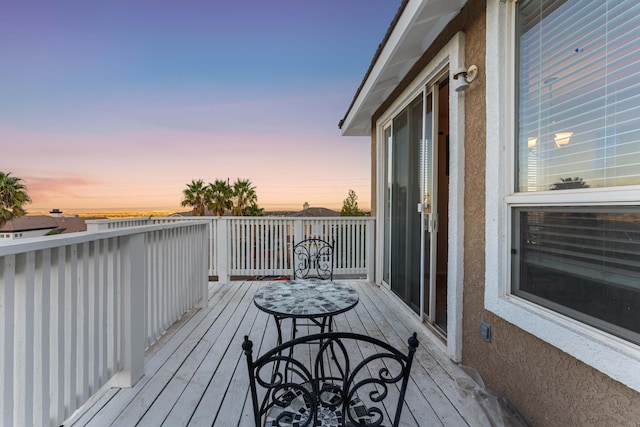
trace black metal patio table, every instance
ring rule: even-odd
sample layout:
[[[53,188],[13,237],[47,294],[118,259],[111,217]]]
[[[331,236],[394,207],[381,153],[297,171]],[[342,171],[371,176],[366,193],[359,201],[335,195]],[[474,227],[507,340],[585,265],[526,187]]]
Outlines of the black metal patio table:
[[[282,321],[289,318],[293,320],[292,329],[292,339],[295,338],[297,319],[306,319],[320,327],[320,332],[331,332],[333,328],[333,316],[347,311],[355,307],[359,300],[358,292],[348,284],[318,279],[292,279],[294,280],[278,281],[272,282],[260,288],[254,295],[254,303],[259,309],[271,314],[275,319],[278,335],[278,344],[282,344]]]

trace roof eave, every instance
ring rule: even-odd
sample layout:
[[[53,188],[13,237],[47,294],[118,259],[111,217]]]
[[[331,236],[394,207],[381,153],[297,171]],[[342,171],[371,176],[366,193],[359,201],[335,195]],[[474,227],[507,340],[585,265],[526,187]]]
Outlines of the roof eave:
[[[343,136],[368,136],[371,132],[371,118],[380,106],[388,97],[449,22],[456,16],[468,0],[404,0],[375,55],[370,66],[345,115],[339,124]]]

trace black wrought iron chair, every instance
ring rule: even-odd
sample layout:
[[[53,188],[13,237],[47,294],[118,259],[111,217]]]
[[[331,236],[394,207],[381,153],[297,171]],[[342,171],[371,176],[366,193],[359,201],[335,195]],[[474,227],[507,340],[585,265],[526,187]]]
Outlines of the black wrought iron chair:
[[[330,332],[302,337],[287,342],[270,350],[253,360],[253,342],[246,336],[242,345],[247,361],[255,425],[269,427],[363,426],[399,425],[403,404],[413,359],[418,343],[415,332],[408,340],[408,350],[404,353],[385,342],[365,335],[337,332]],[[303,345],[306,353],[292,350]],[[309,346],[309,342],[319,342],[322,344]],[[299,354],[295,358],[289,354]]]
[[[334,242],[330,243],[320,238],[309,238],[296,243],[294,241],[293,250],[293,278],[315,278],[333,280],[334,251]]]

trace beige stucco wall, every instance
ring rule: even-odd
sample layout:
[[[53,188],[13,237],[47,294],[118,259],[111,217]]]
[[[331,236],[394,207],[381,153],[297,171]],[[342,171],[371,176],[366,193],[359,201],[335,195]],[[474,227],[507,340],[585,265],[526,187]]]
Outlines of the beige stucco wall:
[[[450,24],[391,96],[373,116],[373,123],[451,37],[460,29],[466,33],[465,63],[479,65],[479,75],[465,95],[465,140],[464,249],[465,253],[463,319],[463,364],[475,368],[480,374],[489,390],[508,399],[522,414],[531,426],[640,426],[640,394],[613,380],[596,370],[501,319],[484,309],[485,237],[484,231],[485,211],[485,136],[486,132],[484,68],[485,48],[485,0],[470,0],[459,16]],[[479,330],[481,321],[489,322],[492,329],[492,338],[489,344],[480,338]],[[372,181],[375,189],[375,174]],[[375,151],[375,140],[371,147]]]
[[[483,308],[484,292],[484,222],[485,132],[486,128],[484,75],[481,68],[479,77],[466,93],[465,108],[466,123],[465,128],[465,264],[463,335],[463,364],[473,367],[479,371],[488,388],[500,395],[505,396],[517,407],[532,426],[606,426],[640,425],[640,394],[613,380],[581,362],[499,318]],[[477,17],[466,21],[466,64],[483,64],[485,55],[485,1],[473,3],[467,12]],[[481,320],[487,322],[492,326],[492,339],[490,343],[481,340],[479,332]]]

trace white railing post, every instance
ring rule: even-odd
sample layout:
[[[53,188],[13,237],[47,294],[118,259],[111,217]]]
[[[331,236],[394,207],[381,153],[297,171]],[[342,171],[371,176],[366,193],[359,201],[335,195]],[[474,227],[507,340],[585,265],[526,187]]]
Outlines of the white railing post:
[[[87,227],[87,231],[91,232],[92,231],[96,231],[105,230],[109,229],[109,223],[103,220],[88,220],[86,221],[85,222]]]
[[[131,387],[144,375],[145,329],[145,301],[144,296],[145,274],[145,243],[143,234],[136,234],[124,237],[121,254],[122,276],[122,313],[123,341],[122,345],[123,367],[114,377],[112,383],[116,387]]]
[[[208,282],[209,260],[210,236],[210,231],[212,226],[211,222],[205,226],[207,233],[200,234],[200,249],[197,253],[201,254],[200,264],[197,269],[197,271],[201,271],[205,273],[202,278],[202,281],[199,288],[200,298],[195,305],[196,308],[206,308],[208,305]]]
[[[229,262],[230,258],[229,253],[229,244],[230,240],[229,231],[229,220],[225,218],[220,218],[217,222],[217,246],[216,263],[218,274],[218,282],[227,283],[229,280]]]
[[[217,270],[216,259],[218,249],[217,246],[218,244],[216,240],[217,238],[217,229],[218,225],[221,221],[215,217],[213,218],[209,218],[208,235],[208,242],[209,246],[208,249],[209,257],[207,261],[208,271],[208,276],[212,276],[217,274]]]
[[[373,221],[367,221],[366,224],[366,276],[368,281],[374,281],[375,275],[375,268],[374,270],[375,262],[375,227]]]

